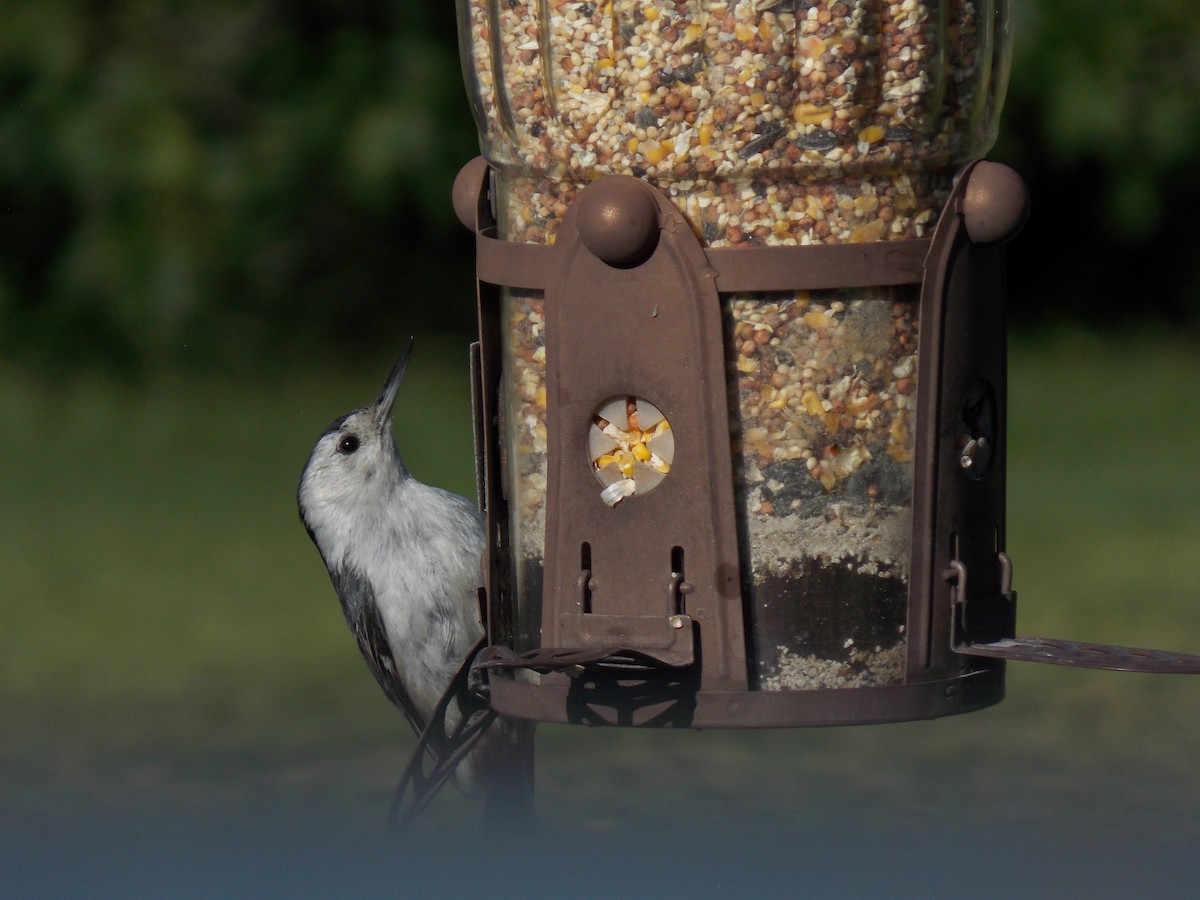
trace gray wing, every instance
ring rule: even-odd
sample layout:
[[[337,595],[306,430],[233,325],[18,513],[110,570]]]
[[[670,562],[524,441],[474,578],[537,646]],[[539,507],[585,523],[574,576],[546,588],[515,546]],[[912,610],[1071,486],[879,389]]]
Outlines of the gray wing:
[[[348,624],[358,643],[361,652],[377,682],[391,702],[401,710],[412,727],[419,735],[427,724],[409,695],[400,670],[392,653],[383,622],[370,583],[357,572],[349,571],[331,575]]]

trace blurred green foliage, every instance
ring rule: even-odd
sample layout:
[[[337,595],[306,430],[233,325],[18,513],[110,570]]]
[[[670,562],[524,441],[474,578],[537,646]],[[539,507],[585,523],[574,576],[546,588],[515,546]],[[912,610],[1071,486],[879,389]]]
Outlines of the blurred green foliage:
[[[449,198],[453,175],[477,148],[459,71],[453,5],[368,0],[112,0],[108,2],[0,0],[0,353],[27,363],[94,363],[131,373],[162,364],[249,366],[269,354],[347,354],[411,330],[467,331],[473,320],[469,238],[454,220]],[[1013,164],[1031,184],[1035,210],[1027,233],[1014,244],[1014,310],[1028,317],[1050,311],[1103,319],[1122,313],[1200,321],[1194,209],[1200,188],[1195,164],[1200,131],[1200,20],[1191,0],[1015,0],[1016,46],[1012,85],[995,157]]]
[[[1192,171],[1200,153],[1200,11],[1191,0],[1140,0],[1136,4],[1114,0],[1061,0],[1053,3],[1016,0],[1018,32],[1014,50],[1012,119],[1033,127],[1008,129],[1011,143],[1036,141],[1049,152],[1049,169],[1089,165],[1097,172],[1107,226],[1127,238],[1146,238],[1161,226],[1178,184],[1193,191],[1200,182]]]
[[[1193,251],[1199,234],[1196,211],[1200,195],[1200,8],[1192,0],[1015,0],[1015,40],[1011,86],[994,157],[1015,167],[1030,184],[1033,207],[1027,229],[1010,246],[1011,307],[1026,322],[1067,317],[1102,326],[1138,325],[1153,320],[1196,329],[1200,324],[1200,257]]]
[[[441,298],[435,267],[461,228],[451,221],[449,190],[458,167],[477,151],[456,54],[453,6],[352,0],[299,2],[204,0],[77,3],[70,0],[0,1],[0,304],[6,356],[98,359],[131,368],[190,358],[226,362],[254,360],[269,346],[314,348],[379,327],[378,306],[403,305],[405,326],[467,327],[474,316],[469,283],[461,309],[428,302],[429,293]]]

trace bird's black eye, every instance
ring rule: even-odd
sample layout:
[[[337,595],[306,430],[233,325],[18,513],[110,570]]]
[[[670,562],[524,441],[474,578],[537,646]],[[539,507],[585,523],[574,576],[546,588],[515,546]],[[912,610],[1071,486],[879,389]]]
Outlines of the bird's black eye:
[[[359,440],[355,434],[346,434],[339,439],[336,448],[339,453],[346,455],[353,454],[359,447]]]

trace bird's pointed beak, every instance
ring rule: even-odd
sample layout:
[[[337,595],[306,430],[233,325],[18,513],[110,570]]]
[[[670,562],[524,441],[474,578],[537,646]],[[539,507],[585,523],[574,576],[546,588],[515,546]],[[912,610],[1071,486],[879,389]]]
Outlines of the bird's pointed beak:
[[[394,404],[400,385],[403,380],[411,355],[414,339],[410,337],[401,352],[400,356],[387,379],[379,396],[375,403],[374,420],[381,430],[390,423]]]

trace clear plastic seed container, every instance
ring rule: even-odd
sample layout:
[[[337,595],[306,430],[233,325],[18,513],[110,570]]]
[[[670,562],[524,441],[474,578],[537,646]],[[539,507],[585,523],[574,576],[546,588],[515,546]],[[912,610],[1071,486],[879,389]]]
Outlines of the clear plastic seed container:
[[[632,174],[667,192],[706,247],[745,247],[898,240],[930,234],[957,169],[990,147],[1008,76],[1007,0],[752,0],[657,2],[550,0],[458,0],[464,73],[486,157],[497,173],[499,236],[509,241],[549,243],[576,192],[603,174]],[[743,591],[749,610],[753,686],[764,691],[854,687],[903,682],[913,471],[912,436],[919,344],[917,287],[722,295]],[[503,397],[518,650],[539,646],[545,525],[546,409],[543,297],[537,292],[509,289],[504,293]]]

